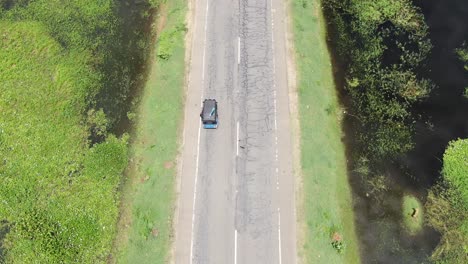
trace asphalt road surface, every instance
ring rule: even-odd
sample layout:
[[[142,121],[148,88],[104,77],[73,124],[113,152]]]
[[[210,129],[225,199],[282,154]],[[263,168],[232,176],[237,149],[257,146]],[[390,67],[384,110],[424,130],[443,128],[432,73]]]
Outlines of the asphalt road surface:
[[[285,29],[285,3],[280,0],[198,0],[195,4],[190,69],[185,114],[183,148],[180,165],[180,189],[176,228],[176,238],[174,258],[175,263],[252,264],[296,263],[296,225],[294,184],[286,60]],[[213,98],[218,101],[219,113],[219,128],[214,130],[206,130],[201,127],[199,115],[203,98]]]

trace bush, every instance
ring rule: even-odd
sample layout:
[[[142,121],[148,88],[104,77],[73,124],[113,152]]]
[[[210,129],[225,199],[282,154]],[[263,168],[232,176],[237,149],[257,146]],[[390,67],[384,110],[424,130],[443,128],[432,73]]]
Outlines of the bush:
[[[468,139],[464,139],[450,142],[449,145],[444,154],[443,161],[443,168],[442,173],[444,176],[444,180],[448,182],[451,187],[459,191],[464,204],[465,203],[468,207]]]
[[[425,206],[427,213],[428,224],[434,228],[442,234],[439,244],[432,255],[432,259],[438,263],[468,263],[468,202],[467,195],[468,183],[467,179],[468,163],[468,140],[458,140],[450,143],[444,155],[443,164],[443,180],[431,189]]]

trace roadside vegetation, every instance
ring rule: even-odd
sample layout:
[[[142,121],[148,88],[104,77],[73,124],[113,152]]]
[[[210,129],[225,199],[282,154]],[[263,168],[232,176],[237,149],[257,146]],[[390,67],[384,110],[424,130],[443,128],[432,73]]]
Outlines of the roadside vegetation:
[[[345,151],[345,147],[342,141],[343,136],[341,124],[343,110],[340,106],[335,88],[331,58],[327,48],[326,37],[326,23],[322,15],[320,0],[293,0],[292,5],[292,23],[296,56],[298,82],[298,90],[300,106],[299,110],[301,131],[301,160],[303,185],[302,196],[304,211],[299,217],[303,223],[302,247],[299,248],[299,253],[306,263],[360,263],[359,248],[355,230],[350,187],[348,183]]]
[[[432,182],[415,177],[407,159],[416,148],[423,149],[419,144],[432,144],[428,139],[445,140],[446,136],[439,137],[432,131],[445,130],[449,127],[460,130],[455,121],[446,127],[433,127],[447,123],[432,120],[433,116],[427,113],[426,102],[430,101],[435,104],[443,101],[432,100],[441,94],[449,98],[461,88],[465,89],[464,96],[468,94],[468,87],[453,87],[462,81],[452,82],[432,74],[430,67],[437,67],[437,62],[430,61],[432,47],[428,27],[421,9],[416,6],[415,1],[399,0],[321,0],[329,27],[330,42],[336,61],[339,89],[344,98],[345,116],[349,140],[351,169],[356,184],[355,199],[372,209],[362,209],[364,219],[357,219],[368,226],[358,226],[358,233],[364,244],[363,257],[367,255],[370,261],[392,262],[403,260],[408,263],[428,262],[428,251],[407,250],[402,243],[412,235],[418,234],[423,221],[442,235],[441,239],[429,260],[438,263],[467,263],[467,210],[466,195],[468,176],[468,156],[466,140],[458,140],[450,143],[443,157],[442,178],[426,194],[422,182]],[[391,235],[392,231],[401,231],[393,226],[380,225],[387,220],[377,215],[396,211],[389,200],[389,189],[401,196],[401,210],[406,234]],[[445,45],[438,49],[439,54],[457,53],[468,71],[468,60],[466,44],[444,53]],[[419,197],[404,196],[405,188],[419,188]],[[377,232],[390,234],[369,236],[369,230],[378,226]],[[456,0],[446,4],[446,11],[457,5]],[[370,253],[375,247],[375,243],[389,244]],[[427,248],[434,248],[423,241],[419,241]],[[434,237],[434,235],[420,234],[420,237]],[[450,131],[449,136],[462,133]],[[392,174],[401,174],[401,177],[391,177]],[[398,259],[388,253],[399,254]],[[438,119],[445,119],[440,112]],[[443,76],[443,71],[437,70],[438,74]],[[431,175],[434,180],[440,175]],[[371,216],[376,225],[371,225]],[[434,4],[426,9],[436,8]],[[457,100],[457,106],[464,105]],[[420,203],[425,203],[424,211]],[[393,182],[397,178],[401,182]]]
[[[152,26],[152,34],[155,38],[151,47],[150,67],[144,88],[133,104],[137,107],[130,113],[135,123],[130,151],[130,163],[126,173],[126,181],[123,185],[123,197],[121,207],[121,215],[119,223],[119,233],[115,242],[115,250],[112,262],[123,263],[168,263],[171,254],[170,249],[173,238],[173,218],[175,198],[175,179],[177,167],[176,160],[179,144],[180,128],[182,124],[185,69],[185,41],[186,29],[185,20],[187,9],[187,0],[171,0],[162,5],[158,12],[158,17]],[[160,33],[155,31],[163,29]]]
[[[113,133],[125,117],[132,88],[139,82],[137,77],[145,59],[147,47],[142,25],[147,18],[143,12],[157,6],[156,2],[140,1],[138,12],[132,13],[127,2],[110,0],[72,1],[48,0],[25,0],[21,1],[1,0],[0,5],[0,158],[0,262],[15,263],[104,263],[109,256],[116,231],[120,195],[118,189],[122,173],[127,164],[127,147],[129,136],[124,133]]]

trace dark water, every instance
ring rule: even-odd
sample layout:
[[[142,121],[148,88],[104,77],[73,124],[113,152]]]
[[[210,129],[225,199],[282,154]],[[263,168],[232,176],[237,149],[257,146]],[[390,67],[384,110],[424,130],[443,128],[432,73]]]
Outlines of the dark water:
[[[107,80],[114,79],[119,81],[109,81],[109,88],[101,90],[97,97],[98,108],[103,108],[111,122],[109,130],[117,136],[132,132],[132,122],[128,117],[127,113],[135,111],[138,104],[138,100],[148,76],[149,70],[148,66],[151,61],[151,46],[155,36],[152,31],[152,24],[155,20],[157,15],[157,9],[151,7],[148,0],[135,1],[133,0],[116,0],[116,14],[119,19],[119,43],[111,51],[112,57],[103,67]]]
[[[422,75],[433,80],[438,87],[434,90],[429,99],[419,107],[419,113],[429,118],[433,126],[433,130],[422,124],[418,124],[416,140],[417,148],[407,156],[406,164],[412,170],[412,174],[419,180],[418,186],[424,188],[432,185],[438,178],[442,163],[442,156],[449,141],[459,138],[468,138],[468,99],[463,97],[464,88],[468,86],[468,71],[464,70],[464,65],[455,53],[455,49],[460,48],[464,42],[468,42],[468,0],[426,0],[414,2],[420,6],[430,30],[430,38],[434,46],[426,67],[421,70]]]
[[[350,181],[353,191],[356,227],[359,239],[363,263],[430,263],[429,257],[439,241],[441,235],[426,226],[417,236],[411,236],[403,229],[401,212],[402,196],[410,193],[424,203],[427,195],[427,189],[440,179],[440,171],[442,167],[442,157],[448,142],[455,139],[468,137],[468,99],[463,97],[464,88],[468,86],[468,74],[463,68],[463,64],[455,53],[455,49],[461,47],[464,41],[468,42],[468,0],[415,0],[414,3],[421,8],[430,31],[430,38],[434,47],[425,65],[419,69],[420,76],[431,79],[437,86],[426,102],[417,106],[416,112],[421,115],[423,121],[418,123],[415,140],[416,146],[413,151],[402,157],[396,162],[387,164],[382,170],[387,189],[372,194],[367,181],[354,171],[356,160],[352,161],[354,145],[353,133],[356,120],[350,115],[345,118],[344,127],[348,156],[351,161],[349,167]],[[341,95],[342,104],[349,105],[349,99],[343,89],[343,72],[339,60],[334,60],[335,81]],[[328,31],[331,39],[329,46],[332,54],[334,53],[333,28],[329,25]]]
[[[2,244],[3,241],[10,230],[10,226],[7,220],[0,220],[0,263],[4,263],[5,261],[5,250]]]

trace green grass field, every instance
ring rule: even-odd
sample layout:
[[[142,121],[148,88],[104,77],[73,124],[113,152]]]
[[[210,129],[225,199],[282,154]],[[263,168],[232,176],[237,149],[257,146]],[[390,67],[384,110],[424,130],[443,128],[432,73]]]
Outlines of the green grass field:
[[[128,178],[123,187],[123,195],[121,208],[120,233],[116,240],[117,254],[116,261],[120,263],[167,263],[172,239],[172,221],[175,198],[175,190],[176,158],[178,151],[178,144],[179,132],[183,116],[183,93],[185,62],[185,50],[184,46],[186,5],[186,0],[167,1],[166,6],[161,10],[160,16],[166,16],[164,29],[159,36],[153,52],[153,61],[146,85],[142,93],[136,115],[137,124],[135,129],[136,137],[131,147],[131,163],[127,171]]]
[[[325,23],[318,0],[292,0],[292,23],[298,75],[298,92],[300,104],[299,110],[301,131],[301,162],[303,179],[302,208],[298,210],[303,230],[303,245],[299,249],[300,257],[307,263],[360,263],[358,242],[355,231],[350,187],[348,183],[345,152],[345,147],[341,140],[343,134],[341,126],[341,115],[342,111],[339,105],[332,72],[331,59],[327,48]],[[344,248],[340,253],[332,246],[333,238],[343,241]]]
[[[116,188],[127,161],[126,136],[121,140],[110,134],[106,140],[90,147],[89,132],[93,122],[82,115],[89,109],[87,99],[91,98],[101,83],[90,67],[90,58],[84,50],[64,49],[51,34],[48,27],[41,21],[16,21],[2,20],[0,24],[0,81],[1,85],[0,100],[0,156],[2,160],[0,167],[0,217],[2,224],[8,224],[9,228],[0,242],[0,263],[103,263],[112,246],[118,212]]]

